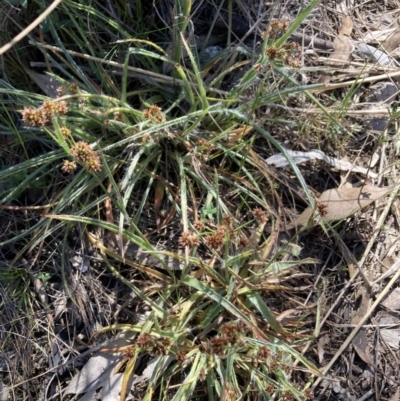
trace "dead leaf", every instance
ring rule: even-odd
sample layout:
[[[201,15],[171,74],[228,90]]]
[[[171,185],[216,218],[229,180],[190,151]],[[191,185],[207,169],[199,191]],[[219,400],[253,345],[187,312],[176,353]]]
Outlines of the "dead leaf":
[[[318,354],[319,362],[321,365],[324,359],[324,346],[330,343],[330,339],[328,334],[324,334],[326,335],[321,336],[318,341]]]
[[[103,387],[101,391],[101,401],[115,401],[120,400],[120,395],[122,384],[123,377],[123,373],[119,373],[112,376],[108,376],[104,382]],[[128,386],[129,389],[132,388],[134,377],[133,375],[130,379]],[[133,396],[129,394],[125,399],[127,401],[133,398]]]
[[[342,20],[342,24],[339,28],[338,31],[339,35],[341,35],[350,36],[352,32],[353,27],[353,23],[351,17],[347,15],[345,15]]]
[[[58,89],[64,84],[55,78],[48,75],[37,73],[31,70],[27,69],[26,70],[32,79],[40,88],[46,95],[52,98],[56,98],[59,94]]]
[[[158,357],[160,356],[158,356],[151,359],[148,363],[141,376],[136,376],[134,380],[133,384],[136,385],[151,378],[153,374],[156,369],[161,369],[161,373],[165,371],[168,367],[175,359],[176,358],[171,355],[167,356]]]
[[[0,401],[7,401],[9,400],[10,392],[10,388],[7,386],[0,380]]]
[[[400,47],[400,31],[395,31],[382,45],[382,46],[385,50],[385,51],[389,53],[395,50],[399,47]]]
[[[395,392],[393,394],[388,401],[399,401],[400,397],[400,387],[397,387]]]
[[[361,35],[360,40],[361,42],[369,44],[374,44],[383,42],[383,47],[387,50],[385,45],[386,45],[389,38],[396,34],[397,28],[389,28],[387,29],[382,29],[374,31],[372,31],[368,30],[364,35]]]
[[[352,341],[354,348],[361,359],[368,364],[373,367],[374,365],[371,355],[368,348],[368,343],[366,329],[362,327],[360,329],[354,337]],[[355,314],[352,319],[351,324],[357,325],[362,319],[368,311],[370,298],[370,294],[365,287],[359,287],[359,293],[361,296],[361,301],[360,306]]]
[[[65,391],[65,394],[81,394],[85,393],[90,394],[95,392],[100,387],[104,385],[104,383],[112,373],[112,371],[116,364],[121,358],[120,354],[116,355],[107,353],[98,353],[91,358],[89,360],[83,368],[71,381]]]
[[[400,288],[398,287],[397,287],[388,294],[386,298],[382,301],[382,305],[391,310],[400,310]]]
[[[343,68],[348,62],[353,48],[351,43],[350,36],[352,32],[353,26],[352,20],[350,16],[345,15],[342,20],[342,23],[338,30],[338,37],[335,38],[334,43],[334,51],[330,54],[328,64],[336,67]],[[330,80],[331,74],[323,74],[317,82],[322,83],[328,84]]]
[[[286,151],[293,159],[294,163],[299,164],[316,159],[323,160],[330,165],[335,168],[339,170],[345,171],[349,171],[368,175],[373,178],[377,178],[379,176],[369,169],[357,166],[349,162],[344,160],[340,160],[327,155],[323,152],[317,149],[313,149],[308,152],[297,151],[293,151],[287,148]],[[289,164],[288,160],[280,153],[271,156],[265,160],[268,165],[274,164],[277,167],[281,167],[285,166]]]
[[[399,345],[400,333],[398,329],[382,329],[380,332],[381,335],[383,340],[385,341],[387,345],[393,349],[399,350]]]
[[[399,327],[395,327],[391,328],[381,328],[380,332],[382,339],[387,345],[393,349],[399,349],[400,335],[400,331]],[[400,323],[400,319],[388,313],[384,312],[377,318],[379,325],[397,325]]]
[[[120,353],[96,352],[89,360],[79,373],[75,376],[73,378],[65,390],[64,394],[81,394],[86,393],[85,397],[89,400],[92,395],[94,395],[98,388],[104,386],[106,382],[110,380],[109,377],[113,375],[113,369],[119,360],[124,356]],[[107,348],[114,349],[122,347],[130,344],[132,341],[124,338],[118,338],[111,341],[107,344]]]
[[[334,40],[335,52],[331,53],[329,59],[332,59],[329,61],[329,65],[343,68],[349,60],[352,48],[351,42],[349,37],[344,35],[340,35]]]
[[[362,187],[331,189],[324,192],[317,200],[317,202],[321,211],[320,217],[322,221],[326,222],[345,219],[370,204],[386,195],[389,191],[393,189],[396,185],[385,187],[378,187],[370,185],[366,185]],[[286,227],[288,229],[305,225],[309,222],[314,213],[314,208],[308,207],[295,219],[294,223]]]
[[[41,280],[28,272],[31,278],[34,289],[39,299],[42,303],[42,304],[47,305],[48,303],[48,298],[46,290],[44,285]]]

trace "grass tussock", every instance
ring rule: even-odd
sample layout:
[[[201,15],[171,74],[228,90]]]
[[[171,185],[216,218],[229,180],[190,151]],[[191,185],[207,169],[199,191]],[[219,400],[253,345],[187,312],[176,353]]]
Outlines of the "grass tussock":
[[[268,8],[268,15],[240,36],[239,18],[245,18],[244,7],[257,22],[258,5],[242,2],[141,1],[81,2],[65,0],[44,21],[3,56],[3,77],[0,81],[2,164],[0,171],[1,238],[0,285],[2,295],[1,350],[12,367],[5,381],[16,399],[38,399],[50,388],[52,399],[62,399],[61,394],[82,367],[59,358],[58,385],[47,385],[43,378],[57,365],[33,364],[35,357],[44,362],[47,347],[76,346],[116,336],[117,332],[134,333],[130,345],[111,349],[120,356],[117,372],[122,373],[121,400],[131,391],[129,380],[148,372],[145,380],[136,386],[137,399],[182,400],[311,400],[310,383],[320,373],[314,362],[303,355],[309,340],[318,335],[318,311],[302,310],[301,318],[284,320],[282,304],[294,307],[297,295],[287,297],[293,290],[295,267],[318,264],[316,259],[302,255],[295,239],[278,240],[280,225],[285,221],[283,199],[299,196],[312,207],[316,203],[299,168],[290,157],[287,176],[275,174],[261,161],[263,153],[280,152],[287,157],[282,141],[288,132],[328,146],[343,146],[350,133],[333,114],[327,111],[310,91],[322,86],[301,83],[302,46],[288,39],[319,3],[313,0],[290,22],[279,18],[279,6]],[[46,1],[6,2],[0,7],[5,31],[11,36],[46,9]],[[286,105],[316,107],[319,113],[294,115]],[[11,360],[18,347],[26,347],[25,364],[19,366]],[[151,360],[152,372],[145,371]]]

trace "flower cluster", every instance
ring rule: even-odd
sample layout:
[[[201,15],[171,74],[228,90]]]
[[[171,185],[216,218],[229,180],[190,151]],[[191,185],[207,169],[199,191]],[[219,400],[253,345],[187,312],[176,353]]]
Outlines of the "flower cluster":
[[[169,338],[165,337],[156,338],[147,333],[144,333],[139,336],[136,341],[136,346],[140,348],[148,350],[150,354],[155,355],[165,355],[168,353],[172,343]]]
[[[199,220],[198,219],[195,223],[194,221],[194,227],[197,231],[201,232],[205,230],[205,223],[203,221]]]
[[[142,113],[144,118],[152,121],[156,123],[161,123],[164,121],[164,117],[159,106],[155,105],[151,105],[148,109],[144,109]]]
[[[122,113],[118,111],[117,111],[115,112],[114,113],[114,120],[117,121],[122,121]]]
[[[125,349],[124,353],[124,357],[127,358],[133,358],[135,354],[136,348],[136,347],[137,346],[133,345]]]
[[[70,174],[76,170],[77,166],[75,162],[67,160],[64,160],[63,165],[61,168],[61,171],[65,173]]]
[[[194,248],[200,244],[200,240],[196,233],[189,231],[182,233],[179,239],[179,244],[184,247]]]
[[[224,354],[226,348],[230,345],[237,345],[240,341],[242,337],[246,332],[246,326],[241,322],[231,322],[224,324],[221,328],[221,334],[212,338],[209,340],[212,352],[218,355]]]
[[[22,119],[23,123],[27,126],[37,127],[41,127],[45,125],[47,121],[45,119],[41,110],[39,109],[35,109],[25,107],[22,114]]]
[[[226,215],[224,216],[223,217],[222,222],[225,227],[227,227],[227,229],[232,230],[233,228],[233,220],[232,216]]]
[[[212,338],[211,337],[210,342],[211,348],[214,354],[219,355],[223,355],[227,346],[229,345],[229,343],[225,337],[221,336],[216,336]]]
[[[69,138],[71,135],[71,130],[68,128],[64,126],[62,127],[60,127],[60,131],[64,138]]]
[[[208,160],[210,154],[215,148],[214,144],[211,142],[201,139],[200,138],[197,142],[196,153],[199,157],[200,159],[204,161]]]
[[[67,103],[63,101],[57,102],[49,100],[45,100],[41,106],[42,112],[48,121],[51,121],[53,115],[65,115],[68,111],[68,107]]]
[[[256,207],[258,208],[253,209],[252,214],[253,212],[253,215],[260,224],[262,224],[266,223],[268,219],[267,218],[265,211],[260,208]]]
[[[267,358],[272,356],[272,352],[271,351],[268,347],[264,346],[263,346],[259,348],[257,356],[258,359],[265,361]]]
[[[245,236],[241,236],[239,239],[238,246],[241,249],[243,249],[249,246],[249,241]]]
[[[285,64],[290,66],[294,68],[300,68],[301,66],[301,56],[302,54],[301,47],[298,43],[292,42],[290,42],[282,46],[284,56],[283,59]]]
[[[272,61],[276,59],[280,59],[285,64],[290,66],[294,68],[299,68],[301,65],[301,49],[300,45],[294,42],[290,42],[285,44],[278,48],[273,45],[269,46],[266,50],[269,59]]]
[[[284,391],[284,393],[283,391],[280,399],[283,401],[293,401],[294,399],[294,398],[293,394],[289,391]]]
[[[205,241],[208,246],[213,249],[218,249],[224,244],[225,240],[226,227],[224,226],[219,226],[215,231],[213,234],[206,236]]]
[[[101,171],[101,163],[100,158],[96,152],[91,148],[89,144],[83,141],[79,141],[71,148],[71,152],[74,157],[77,161],[81,163],[91,172],[95,173]]]
[[[186,352],[182,350],[178,350],[176,354],[176,359],[177,357],[178,362],[182,364],[186,359]]]
[[[238,342],[240,336],[246,333],[247,329],[243,322],[239,321],[240,322],[229,322],[225,324],[221,327],[221,331],[222,335],[226,337],[229,341],[229,343],[234,344]]]
[[[275,20],[270,23],[268,31],[268,36],[271,40],[275,40],[279,38],[285,34],[287,32],[289,25],[288,21],[282,20]]]
[[[46,100],[40,107],[36,109],[25,107],[22,113],[22,119],[25,125],[35,127],[42,127],[47,124],[51,122],[54,115],[65,115],[68,111],[68,106],[66,102],[61,101],[59,102],[50,100]]]
[[[321,202],[317,202],[317,208],[319,213],[321,217],[325,217],[327,214],[328,213],[327,208],[328,208],[327,204],[325,204]]]

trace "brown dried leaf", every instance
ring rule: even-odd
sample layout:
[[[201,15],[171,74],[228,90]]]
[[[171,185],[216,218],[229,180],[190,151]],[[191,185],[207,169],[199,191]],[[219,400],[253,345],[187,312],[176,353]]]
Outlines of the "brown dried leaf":
[[[382,305],[391,310],[400,310],[400,288],[396,288],[390,292],[382,302]]]
[[[377,321],[379,325],[393,325],[398,327],[389,327],[380,329],[380,333],[382,340],[387,344],[384,344],[390,347],[390,348],[398,350],[399,349],[400,335],[400,330],[398,326],[400,322],[400,319],[394,316],[389,313],[382,311],[377,317]]]
[[[400,47],[400,31],[397,31],[393,33],[382,45],[385,51],[389,53],[395,50]]]
[[[342,24],[339,28],[338,31],[339,35],[343,35],[350,36],[352,32],[353,27],[353,23],[351,17],[347,15],[345,15],[342,20]]]
[[[323,212],[320,216],[322,221],[326,222],[345,219],[365,207],[384,196],[397,185],[385,187],[378,187],[370,185],[366,185],[362,187],[331,189],[324,192],[317,201],[320,207]],[[298,227],[307,224],[314,213],[313,208],[307,207],[288,228]]]
[[[338,37],[334,41],[334,51],[330,55],[328,64],[336,67],[343,68],[350,59],[350,55],[352,51],[352,46],[351,42],[350,37],[353,27],[353,23],[350,16],[344,16],[342,20],[342,24],[338,30]],[[322,74],[318,82],[327,84],[330,80],[330,74]]]
[[[338,67],[343,68],[349,60],[352,49],[352,46],[349,37],[344,35],[339,35],[334,41],[335,52],[331,53],[330,55],[328,64],[334,66]]]
[[[365,328],[361,328],[354,337],[352,341],[354,348],[361,359],[365,362],[371,366],[375,366],[374,365],[368,346],[367,334]],[[352,324],[357,325],[363,318],[368,312],[369,305],[370,301],[370,296],[368,292],[365,287],[360,287],[359,292],[361,296],[361,302],[359,307],[351,322]]]

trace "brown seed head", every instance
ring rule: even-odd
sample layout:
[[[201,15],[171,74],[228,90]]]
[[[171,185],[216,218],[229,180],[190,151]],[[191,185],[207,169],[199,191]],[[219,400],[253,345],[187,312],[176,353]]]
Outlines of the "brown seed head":
[[[70,137],[71,133],[71,130],[64,126],[60,128],[60,131],[64,138],[66,138]]]
[[[199,220],[194,223],[194,227],[197,231],[201,232],[204,231],[205,227],[205,223],[202,221]]]
[[[46,117],[45,117],[40,109],[24,108],[23,112],[22,113],[22,118],[23,122],[26,126],[37,127],[43,127],[47,122]]]
[[[207,245],[214,249],[218,249],[219,248],[224,244],[225,240],[225,227],[223,226],[219,226],[216,231],[212,234],[207,236],[205,239]]]
[[[71,152],[75,159],[79,162],[85,165],[86,168],[91,172],[95,173],[100,171],[102,166],[101,163],[100,158],[96,152],[91,148],[89,144],[83,141],[79,141],[71,148]]]
[[[63,166],[61,167],[61,171],[65,173],[70,174],[76,170],[77,166],[75,162],[67,160],[64,160],[63,162]]]
[[[268,219],[267,218],[265,211],[258,207],[254,209],[253,208],[252,214],[253,212],[253,215],[257,220],[260,224],[262,224],[266,223]]]
[[[190,231],[188,231],[182,233],[179,239],[179,244],[184,247],[189,247],[190,249],[199,245],[200,243],[200,239],[197,235],[197,234]]]
[[[152,345],[153,345],[153,339],[151,335],[147,333],[146,333],[139,335],[139,336],[136,341],[136,345],[140,348],[146,348]]]

